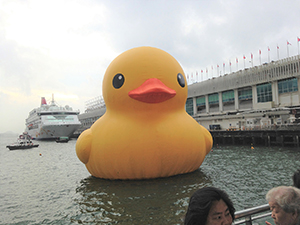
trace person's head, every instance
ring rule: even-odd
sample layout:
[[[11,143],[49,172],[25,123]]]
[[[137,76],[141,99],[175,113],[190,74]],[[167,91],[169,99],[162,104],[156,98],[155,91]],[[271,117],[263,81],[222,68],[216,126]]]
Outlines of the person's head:
[[[184,223],[186,225],[216,225],[220,224],[229,225],[233,223],[234,217],[235,209],[232,202],[229,198],[226,192],[214,187],[206,187],[196,191],[192,196],[190,200]]]
[[[266,199],[269,203],[270,209],[272,212],[272,218],[273,218],[276,225],[293,225],[298,223],[300,219],[300,190],[294,187],[290,186],[278,186],[280,187],[271,188],[266,195]]]
[[[300,169],[294,173],[293,178],[293,184],[295,187],[300,188]]]

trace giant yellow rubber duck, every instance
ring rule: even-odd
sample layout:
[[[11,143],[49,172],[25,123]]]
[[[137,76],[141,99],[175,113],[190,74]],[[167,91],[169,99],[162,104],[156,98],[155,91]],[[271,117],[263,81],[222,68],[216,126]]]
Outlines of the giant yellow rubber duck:
[[[113,60],[106,70],[103,81],[103,96],[106,106],[106,113],[93,124],[90,129],[85,130],[79,137],[76,144],[76,152],[78,157],[86,166],[91,175],[99,178],[112,179],[144,179],[166,177],[191,172],[199,168],[205,157],[210,152],[212,145],[212,138],[210,132],[195,121],[185,110],[185,104],[187,97],[187,82],[180,64],[168,53],[157,48],[149,47],[137,47],[123,53]]]

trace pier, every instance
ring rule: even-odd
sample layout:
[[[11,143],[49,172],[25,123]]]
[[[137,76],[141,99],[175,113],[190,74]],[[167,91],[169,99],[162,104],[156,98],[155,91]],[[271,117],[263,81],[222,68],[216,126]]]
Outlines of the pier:
[[[299,148],[299,142],[300,130],[286,129],[288,130],[280,129],[278,130],[243,130],[245,131],[239,130],[228,131],[216,130],[210,131],[212,135],[214,141],[214,145],[220,144],[227,145],[255,145],[271,147],[271,146],[294,147]]]

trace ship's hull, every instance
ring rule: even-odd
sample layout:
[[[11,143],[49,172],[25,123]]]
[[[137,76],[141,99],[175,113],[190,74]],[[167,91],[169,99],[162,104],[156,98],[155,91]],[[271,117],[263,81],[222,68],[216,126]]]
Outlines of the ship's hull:
[[[32,138],[35,139],[39,140],[44,139],[55,139],[61,137],[69,137],[78,129],[81,124],[79,123],[75,124],[57,124],[47,125],[43,124],[38,127],[39,128],[33,129],[28,129],[27,131]]]
[[[16,150],[23,149],[21,150],[25,149],[29,149],[32,148],[37,147],[40,145],[38,144],[35,144],[31,145],[9,145],[5,147],[9,148],[9,150]]]

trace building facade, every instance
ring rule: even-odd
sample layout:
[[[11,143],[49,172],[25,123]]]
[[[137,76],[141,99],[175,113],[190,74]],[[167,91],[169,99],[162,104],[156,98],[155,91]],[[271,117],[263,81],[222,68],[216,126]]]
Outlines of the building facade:
[[[198,83],[193,84],[188,86],[188,98],[186,102],[186,111],[198,122],[208,129],[216,128],[221,129],[243,129],[251,127],[251,123],[257,127],[262,127],[266,126],[287,124],[294,123],[296,119],[300,105],[300,74],[299,70],[300,66],[300,56],[299,55],[249,68]]]
[[[86,107],[86,109],[84,113],[78,115],[78,118],[81,123],[81,126],[74,132],[74,136],[78,136],[79,135],[85,130],[91,127],[95,121],[96,122],[101,116],[103,116],[106,111],[106,106],[102,96],[98,96],[93,99],[90,100],[85,103]]]

